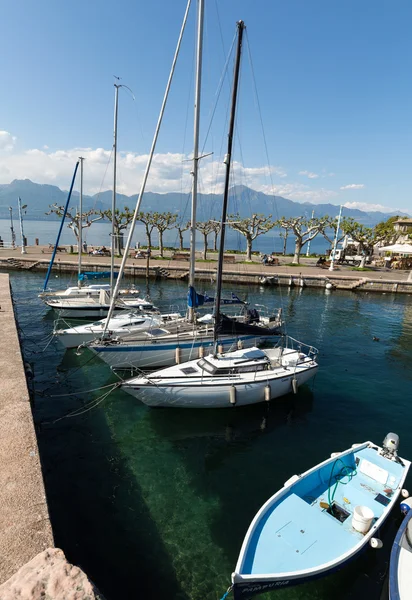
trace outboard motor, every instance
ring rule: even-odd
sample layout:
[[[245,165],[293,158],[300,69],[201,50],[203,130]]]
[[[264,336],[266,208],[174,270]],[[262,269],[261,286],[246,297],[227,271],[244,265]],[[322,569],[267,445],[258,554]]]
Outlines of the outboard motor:
[[[389,433],[385,436],[381,453],[384,456],[390,459],[395,460],[397,459],[397,451],[399,447],[399,436],[394,433]]]

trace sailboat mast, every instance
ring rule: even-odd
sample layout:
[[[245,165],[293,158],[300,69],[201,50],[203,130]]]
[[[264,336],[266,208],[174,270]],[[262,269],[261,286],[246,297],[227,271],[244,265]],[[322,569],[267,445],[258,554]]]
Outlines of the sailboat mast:
[[[190,257],[189,288],[194,287],[195,275],[196,230],[196,216],[197,202],[198,180],[198,172],[199,158],[198,154],[199,140],[200,109],[201,91],[202,60],[203,40],[204,0],[198,0],[198,14],[196,66],[195,94],[194,103],[194,139],[193,162],[193,169],[192,174],[193,178],[192,191],[191,214],[190,239]],[[188,320],[193,323],[195,309],[194,307],[188,307]]]
[[[79,156],[80,166],[80,190],[79,205],[78,240],[78,285],[80,288],[80,278],[82,267],[82,247],[83,243],[82,236],[82,222],[83,200],[83,164],[84,158]]]
[[[115,221],[116,199],[117,155],[117,131],[118,109],[118,102],[119,84],[114,84],[115,90],[114,119],[113,149],[113,183],[112,206],[112,216],[111,239],[111,260],[110,283],[110,289],[111,297],[113,296],[114,286],[114,260],[116,244],[115,243],[115,229],[114,225]]]
[[[243,33],[245,26],[243,21],[237,22],[238,33],[237,46],[232,93],[230,122],[229,127],[227,152],[224,159],[224,163],[226,167],[223,202],[220,241],[217,274],[216,288],[215,309],[214,342],[214,349],[215,355],[217,350],[217,342],[222,282],[223,262],[224,256],[225,234],[229,190],[230,170],[231,162],[237,99],[239,79],[241,53],[242,47]]]

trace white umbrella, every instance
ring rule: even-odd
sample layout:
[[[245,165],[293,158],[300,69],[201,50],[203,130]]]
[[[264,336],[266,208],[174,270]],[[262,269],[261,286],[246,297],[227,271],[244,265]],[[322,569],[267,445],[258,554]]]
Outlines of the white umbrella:
[[[380,252],[386,251],[390,252],[394,252],[404,254],[412,254],[412,244],[393,244],[393,245],[382,247],[377,250]]]

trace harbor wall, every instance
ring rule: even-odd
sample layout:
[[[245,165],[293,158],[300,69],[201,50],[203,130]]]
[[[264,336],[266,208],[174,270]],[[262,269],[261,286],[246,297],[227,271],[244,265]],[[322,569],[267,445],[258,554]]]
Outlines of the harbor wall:
[[[0,338],[0,371],[1,375],[0,400],[0,584],[4,582],[26,563],[39,553],[54,545],[33,419],[24,366],[17,329],[8,273],[0,273],[0,323],[2,334]]]

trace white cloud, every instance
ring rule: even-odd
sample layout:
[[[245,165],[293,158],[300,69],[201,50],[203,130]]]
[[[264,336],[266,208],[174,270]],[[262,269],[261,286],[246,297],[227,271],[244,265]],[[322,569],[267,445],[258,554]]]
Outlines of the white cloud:
[[[340,190],[353,190],[364,189],[366,185],[362,184],[348,184],[348,185],[340,187]]]
[[[9,132],[2,130],[0,130],[0,150],[9,151],[13,149],[15,145],[16,139],[16,137],[12,136]]]
[[[410,210],[386,206],[379,204],[370,204],[363,202],[348,202],[342,205],[350,209],[356,209],[367,212],[377,212],[392,213],[396,213],[397,211],[401,212],[406,213],[410,212]]]
[[[315,173],[306,170],[304,171],[300,171],[299,174],[300,175],[308,177],[310,179],[315,179],[319,178],[319,175]]]

